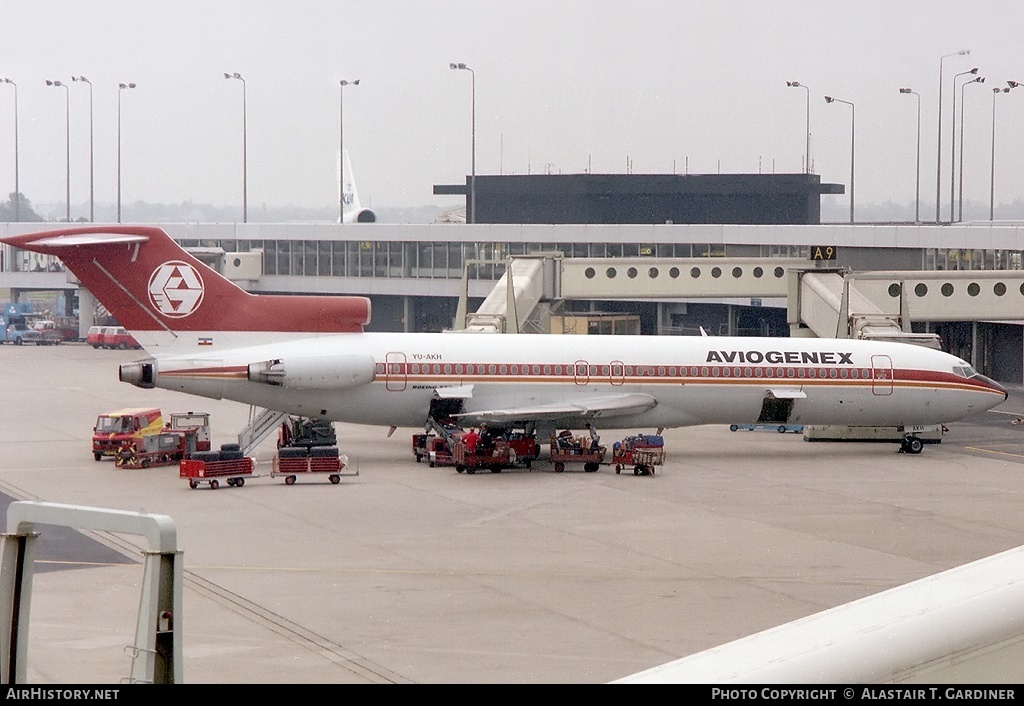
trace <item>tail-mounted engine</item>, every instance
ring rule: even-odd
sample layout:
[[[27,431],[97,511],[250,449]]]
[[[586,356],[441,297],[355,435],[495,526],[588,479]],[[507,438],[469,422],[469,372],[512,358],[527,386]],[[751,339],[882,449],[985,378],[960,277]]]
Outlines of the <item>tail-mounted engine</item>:
[[[375,361],[371,356],[343,355],[310,357],[280,358],[249,364],[247,376],[250,381],[296,389],[311,389],[316,388],[343,389],[368,384],[375,379]]]
[[[119,370],[119,381],[131,384],[144,389],[153,389],[156,385],[156,379],[157,373],[155,361],[139,361],[141,362],[128,363],[120,365]]]

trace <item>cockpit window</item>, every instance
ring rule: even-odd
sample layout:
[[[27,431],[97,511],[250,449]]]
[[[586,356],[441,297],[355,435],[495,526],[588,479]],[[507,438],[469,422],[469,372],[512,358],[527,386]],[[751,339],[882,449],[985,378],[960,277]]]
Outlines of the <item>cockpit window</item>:
[[[978,373],[970,366],[954,366],[953,372],[958,375],[967,378],[975,377]]]

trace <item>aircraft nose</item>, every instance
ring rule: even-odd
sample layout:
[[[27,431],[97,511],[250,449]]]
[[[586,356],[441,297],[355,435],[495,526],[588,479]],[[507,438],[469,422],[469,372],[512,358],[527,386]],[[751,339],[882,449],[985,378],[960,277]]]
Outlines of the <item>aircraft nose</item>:
[[[996,391],[1002,393],[1004,402],[1008,397],[1008,392],[1002,385],[990,378],[984,375],[978,374],[974,378],[980,381],[987,386]]]

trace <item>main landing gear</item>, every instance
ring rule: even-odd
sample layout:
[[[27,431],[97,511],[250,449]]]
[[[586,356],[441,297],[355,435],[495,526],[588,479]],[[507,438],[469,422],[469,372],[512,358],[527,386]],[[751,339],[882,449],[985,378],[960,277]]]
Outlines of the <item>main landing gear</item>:
[[[919,454],[923,449],[923,442],[919,437],[908,434],[903,437],[899,451],[900,453]]]

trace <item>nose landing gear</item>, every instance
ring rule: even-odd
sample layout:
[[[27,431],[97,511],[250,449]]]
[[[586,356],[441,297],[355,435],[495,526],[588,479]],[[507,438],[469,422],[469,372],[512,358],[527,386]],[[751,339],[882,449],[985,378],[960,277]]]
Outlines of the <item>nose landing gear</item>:
[[[899,453],[918,454],[923,450],[923,442],[919,437],[908,434],[902,438]]]

